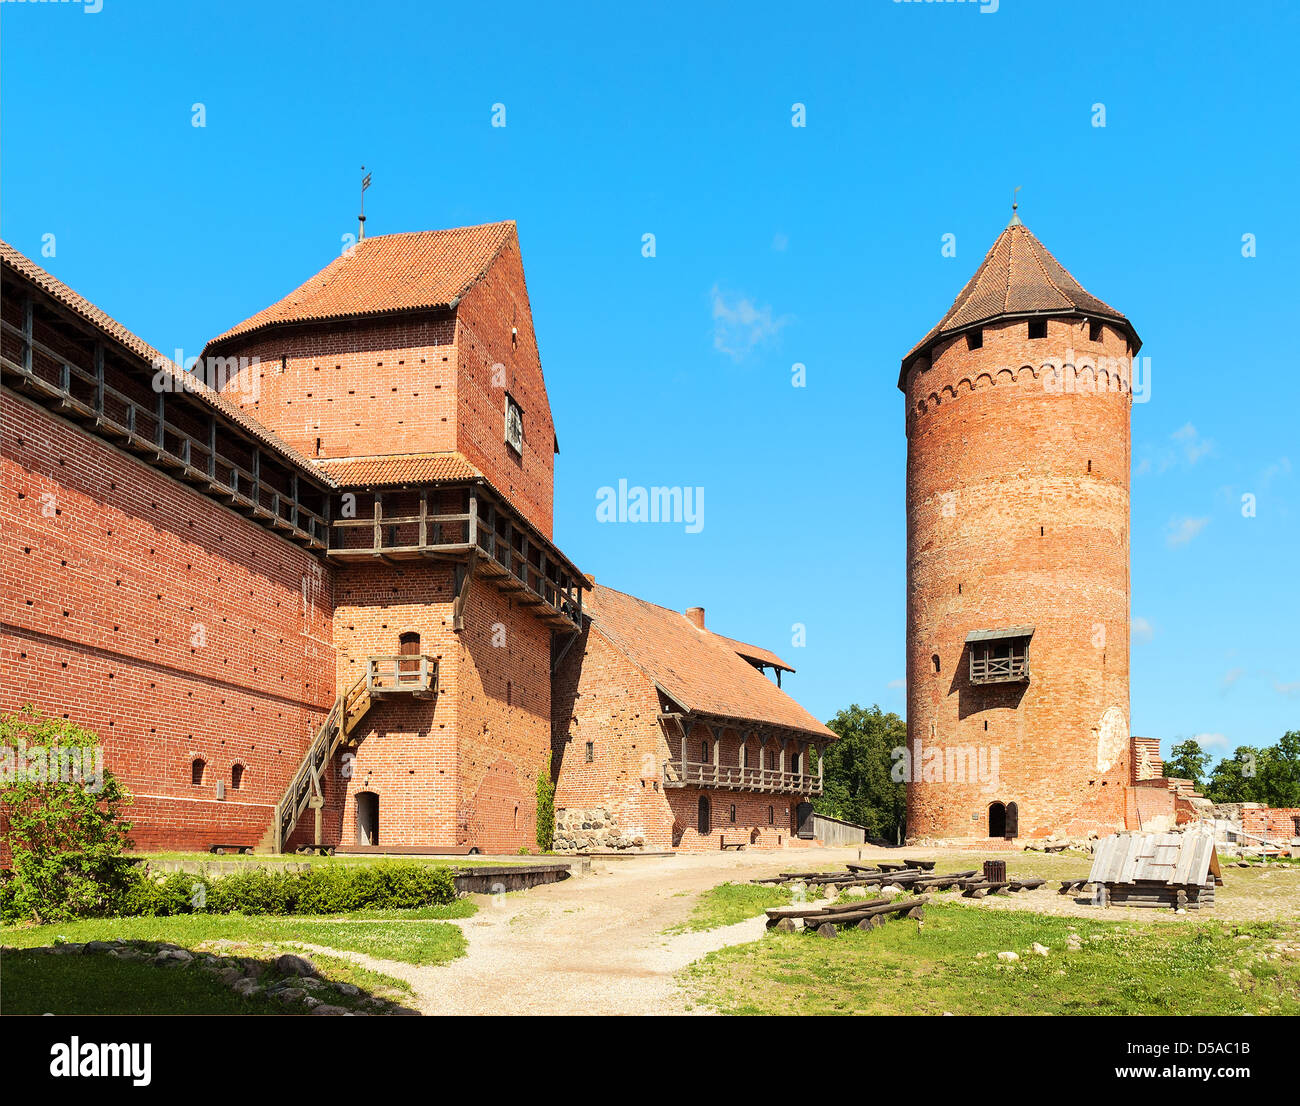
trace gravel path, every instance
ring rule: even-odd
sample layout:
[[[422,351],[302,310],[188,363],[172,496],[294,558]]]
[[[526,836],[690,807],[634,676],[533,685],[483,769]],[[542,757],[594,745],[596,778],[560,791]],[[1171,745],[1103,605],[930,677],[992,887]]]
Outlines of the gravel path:
[[[706,1014],[712,1011],[692,1006],[673,979],[681,968],[716,949],[757,940],[765,930],[762,916],[709,931],[668,936],[663,932],[689,918],[698,894],[728,880],[739,882],[784,871],[843,869],[844,862],[858,859],[859,848],[791,850],[777,853],[708,854],[593,862],[592,874],[522,892],[498,896],[476,896],[481,909],[475,916],[449,922],[461,926],[469,942],[466,957],[436,966],[416,966],[323,947],[304,946],[407,981],[415,991],[414,1005],[424,1014]],[[1228,884],[1209,918],[1242,919],[1267,916],[1294,919],[1300,894],[1300,873],[1262,873],[1226,869]],[[1183,920],[1171,911],[1100,910],[1055,893],[1053,889],[974,901],[943,895],[940,901],[966,902],[973,908],[1017,909],[1109,920]],[[1089,858],[1003,853],[1015,875],[1087,875]],[[957,850],[907,850],[904,855],[937,857],[938,870],[977,867],[979,855]],[[901,859],[899,852],[864,848],[863,859]]]

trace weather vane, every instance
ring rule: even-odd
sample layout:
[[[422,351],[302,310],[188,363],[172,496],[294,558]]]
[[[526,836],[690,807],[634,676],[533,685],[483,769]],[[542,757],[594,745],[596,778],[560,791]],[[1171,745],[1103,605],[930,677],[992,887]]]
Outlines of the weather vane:
[[[364,211],[364,193],[370,187],[372,174],[365,171],[366,167],[362,164],[361,171],[365,174],[361,184],[361,209],[359,217],[359,233],[358,240],[364,240],[364,226],[366,219]]]
[[[1016,186],[1013,190],[1013,198],[1012,209],[1013,213],[1011,223],[1016,224],[1020,222],[1018,215],[1018,205],[1017,194],[1023,186]]]

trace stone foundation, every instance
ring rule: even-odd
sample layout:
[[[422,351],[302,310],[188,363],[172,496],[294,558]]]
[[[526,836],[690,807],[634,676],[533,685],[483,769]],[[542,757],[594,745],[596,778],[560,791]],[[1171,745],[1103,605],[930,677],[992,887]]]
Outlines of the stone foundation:
[[[556,853],[584,850],[601,851],[625,851],[644,848],[646,841],[642,834],[632,835],[622,829],[616,816],[605,807],[557,809],[553,848]]]

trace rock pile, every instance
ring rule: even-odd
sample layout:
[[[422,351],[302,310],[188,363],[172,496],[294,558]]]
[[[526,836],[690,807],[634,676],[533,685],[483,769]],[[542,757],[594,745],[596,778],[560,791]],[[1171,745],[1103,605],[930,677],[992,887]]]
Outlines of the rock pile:
[[[605,807],[557,809],[553,847],[556,853],[584,851],[623,851],[643,849],[646,843],[643,835],[630,833],[621,828],[617,817]]]

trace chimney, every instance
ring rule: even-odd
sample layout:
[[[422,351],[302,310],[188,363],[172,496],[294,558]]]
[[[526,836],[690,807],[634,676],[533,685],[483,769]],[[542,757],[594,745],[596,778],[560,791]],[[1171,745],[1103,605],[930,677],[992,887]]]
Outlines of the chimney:
[[[685,615],[695,627],[701,630],[705,630],[705,612],[704,607],[690,607],[685,611]]]

